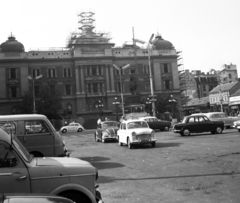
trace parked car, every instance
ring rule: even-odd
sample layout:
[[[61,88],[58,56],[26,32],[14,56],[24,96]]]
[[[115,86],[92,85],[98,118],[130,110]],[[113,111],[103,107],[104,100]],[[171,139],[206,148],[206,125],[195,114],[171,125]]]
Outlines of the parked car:
[[[61,135],[56,130],[46,116],[38,114],[18,114],[16,115],[6,115],[0,116],[0,126],[6,126],[11,125],[11,133],[15,134],[20,141],[28,151],[36,157],[60,157],[69,156],[70,154],[67,149]]]
[[[0,203],[37,203],[74,203],[72,200],[58,196],[52,195],[34,194],[23,194],[11,193],[7,193],[5,194],[0,194]]]
[[[160,120],[155,117],[151,116],[148,116],[139,118],[141,120],[145,120],[148,124],[151,129],[165,131],[169,131],[169,130],[171,126],[171,122],[169,121]]]
[[[81,132],[85,129],[84,128],[81,124],[73,122],[71,123],[69,123],[69,125],[61,127],[60,131],[63,133],[72,132]]]
[[[210,132],[213,134],[217,133],[218,134],[222,133],[222,132],[224,128],[224,122],[222,121],[210,121],[206,115],[202,115],[198,114],[200,115],[193,115],[184,117],[183,121],[174,125],[173,128],[173,132],[178,133],[179,133],[183,136],[188,136],[192,133],[197,133]]]
[[[142,120],[137,119],[135,120],[124,120],[121,124],[119,129],[117,132],[118,138],[118,142],[121,147],[123,143],[124,144],[127,144],[129,149],[133,149],[131,148],[135,145],[147,144],[151,144],[152,147],[156,147],[155,146],[157,139],[156,139],[154,130],[150,128],[149,127],[147,122]]]
[[[110,140],[117,141],[117,132],[119,128],[119,123],[115,121],[103,121],[105,122],[101,122],[101,124],[99,124],[96,131],[94,135],[95,139],[97,142],[100,141],[104,143]]]
[[[238,121],[236,120],[240,120],[240,117],[234,117],[228,116],[223,112],[209,112],[207,113],[192,114],[195,115],[199,115],[203,114],[207,116],[210,120],[215,121],[224,121],[224,124],[225,128],[231,128],[233,126],[233,122]]]
[[[29,154],[25,147],[21,143],[14,134],[10,135],[2,128],[0,128],[0,189],[1,193],[36,193],[58,195],[70,199],[75,202],[78,203],[86,202],[91,203],[101,202],[101,194],[98,189],[98,186],[96,182],[98,178],[98,170],[88,162],[77,158],[73,158],[63,157],[65,158],[54,157],[34,158],[33,155]]]
[[[232,127],[236,129],[240,132],[240,119],[237,121],[233,122],[233,126]]]

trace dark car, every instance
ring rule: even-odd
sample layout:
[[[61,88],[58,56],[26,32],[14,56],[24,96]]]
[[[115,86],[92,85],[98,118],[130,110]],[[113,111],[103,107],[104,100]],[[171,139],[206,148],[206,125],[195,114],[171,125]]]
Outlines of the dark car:
[[[119,123],[115,121],[105,121],[98,125],[98,126],[94,136],[96,141],[100,141],[104,143],[108,140],[111,141],[109,140],[117,141],[117,132],[119,128]]]
[[[192,133],[197,133],[210,132],[213,134],[221,134],[224,128],[224,122],[222,121],[213,121],[209,120],[207,116],[203,115],[193,115],[189,116],[186,116],[181,123],[175,124],[173,127],[173,132],[178,133],[179,133],[183,136],[188,136]]]
[[[139,119],[144,120],[148,123],[148,124],[150,128],[154,130],[169,131],[169,130],[171,126],[171,122],[169,121],[160,120],[155,117],[149,116],[145,116],[147,117],[142,117]]]
[[[35,203],[73,203],[73,201],[59,196],[50,195],[32,194],[26,194],[11,193],[7,194],[0,194],[0,203],[28,203],[30,202]]]

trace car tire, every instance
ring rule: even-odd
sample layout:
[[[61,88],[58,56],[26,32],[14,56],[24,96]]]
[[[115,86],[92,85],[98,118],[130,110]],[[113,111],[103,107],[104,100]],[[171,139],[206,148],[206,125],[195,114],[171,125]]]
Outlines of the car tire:
[[[82,132],[84,130],[81,128],[79,128],[77,132]]]
[[[156,142],[152,142],[151,145],[153,148],[156,146]]]
[[[119,146],[122,146],[122,144],[119,139],[119,135],[118,138],[118,142]]]
[[[217,134],[221,134],[223,130],[220,126],[217,126],[215,129],[215,133]]]
[[[68,130],[64,129],[63,128],[62,133],[66,133],[67,131]]]
[[[183,136],[190,136],[191,133],[189,129],[187,128],[186,127],[183,131]]]
[[[129,138],[127,140],[127,144],[129,149],[132,149],[132,145]]]
[[[240,132],[240,129],[237,130]]]

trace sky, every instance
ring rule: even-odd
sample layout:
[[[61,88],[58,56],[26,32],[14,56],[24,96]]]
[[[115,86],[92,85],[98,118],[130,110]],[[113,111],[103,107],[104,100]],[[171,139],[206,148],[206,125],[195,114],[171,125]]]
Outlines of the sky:
[[[238,73],[240,78],[240,0],[150,0],[146,1],[140,0],[122,0],[120,1],[110,0],[44,0],[39,1],[25,0],[0,0],[0,5],[1,9],[0,16],[0,44],[6,41],[11,34],[20,42],[24,45],[26,52],[36,48],[42,48],[65,47],[67,39],[70,33],[78,31],[78,13],[90,11],[95,13],[95,31],[110,33],[111,41],[117,46],[121,46],[124,42],[133,40],[133,28],[135,38],[148,41],[152,34],[159,34],[166,40],[171,42],[176,49],[182,51],[183,63],[182,68],[192,70],[200,70],[205,73],[211,69],[220,70],[224,64],[232,64],[237,65]]]

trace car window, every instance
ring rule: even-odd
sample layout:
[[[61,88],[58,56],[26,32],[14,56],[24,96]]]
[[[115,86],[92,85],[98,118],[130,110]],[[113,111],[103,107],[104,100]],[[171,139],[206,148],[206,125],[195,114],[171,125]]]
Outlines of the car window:
[[[204,117],[199,117],[199,122],[205,122]]]
[[[209,121],[209,118],[207,116],[203,116],[203,117],[205,121]]]
[[[123,124],[123,129],[126,130],[126,123]]]
[[[75,125],[71,123],[70,125],[69,123],[69,126],[73,126]]]
[[[155,122],[159,120],[156,118],[152,118],[152,122],[153,121]]]
[[[25,121],[25,125],[24,123],[25,129],[25,134],[32,134],[45,133],[49,132],[49,131],[44,121],[40,120],[33,120],[29,121]]]
[[[195,122],[194,121],[194,117],[190,117],[192,118],[189,118],[188,122],[191,123]]]
[[[15,134],[16,134],[16,123],[15,122],[1,121],[0,123],[0,127],[2,127],[8,134],[12,134],[10,133]]]
[[[135,122],[131,122],[127,124],[127,128],[129,129],[140,128],[144,128],[148,127],[147,123],[142,121],[139,121]]]
[[[10,147],[3,144],[4,143],[0,143],[0,168],[4,168],[15,167],[17,164],[17,159],[13,153],[11,152],[13,151],[8,148]]]

